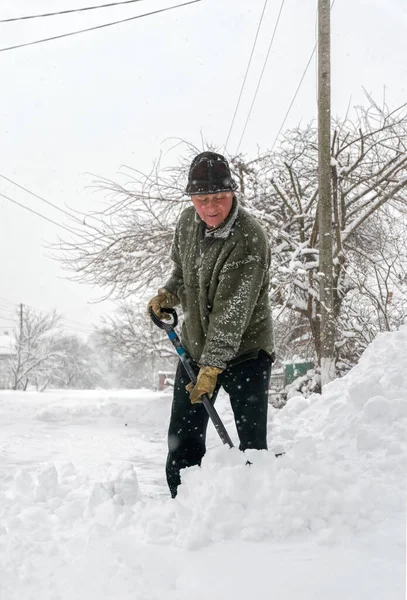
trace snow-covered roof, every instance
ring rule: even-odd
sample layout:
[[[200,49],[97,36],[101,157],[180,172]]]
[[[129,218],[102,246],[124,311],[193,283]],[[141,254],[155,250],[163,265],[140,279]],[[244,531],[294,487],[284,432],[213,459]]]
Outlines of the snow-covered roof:
[[[4,335],[0,335],[0,356],[6,356],[15,354],[15,341],[13,337],[8,335],[2,334]]]

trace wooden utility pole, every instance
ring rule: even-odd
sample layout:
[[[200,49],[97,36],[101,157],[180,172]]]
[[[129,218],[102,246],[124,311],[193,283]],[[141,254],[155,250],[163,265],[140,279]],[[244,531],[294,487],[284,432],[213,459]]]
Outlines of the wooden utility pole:
[[[23,303],[20,303],[20,336],[20,341],[21,343],[23,332]]]
[[[333,291],[332,226],[331,166],[331,100],[330,19],[330,0],[318,0],[318,131],[319,165],[319,260],[321,319],[320,335],[321,339],[321,382],[323,386],[335,377],[334,346],[335,331],[333,309]]]
[[[13,370],[13,390],[17,390],[19,386],[20,380],[20,371],[22,363],[22,351],[23,329],[23,303],[20,303],[19,308],[19,324],[17,352],[15,368]]]

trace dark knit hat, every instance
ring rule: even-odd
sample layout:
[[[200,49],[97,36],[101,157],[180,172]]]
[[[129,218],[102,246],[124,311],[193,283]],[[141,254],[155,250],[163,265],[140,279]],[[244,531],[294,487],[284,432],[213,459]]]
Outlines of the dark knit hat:
[[[219,154],[212,152],[203,152],[195,157],[191,164],[188,178],[188,182],[185,193],[189,195],[211,194],[226,191],[235,191],[238,186],[232,177],[228,163],[225,157]]]

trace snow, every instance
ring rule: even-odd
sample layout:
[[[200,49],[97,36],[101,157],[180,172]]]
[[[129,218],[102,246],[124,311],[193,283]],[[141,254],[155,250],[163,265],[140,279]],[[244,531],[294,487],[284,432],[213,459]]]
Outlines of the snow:
[[[16,343],[14,337],[11,336],[7,334],[4,334],[0,335],[0,356],[10,356],[14,354],[16,350]]]
[[[273,452],[253,451],[245,455],[222,445],[210,425],[207,454],[201,468],[186,469],[177,499],[170,500],[165,483],[166,430],[171,402],[171,391],[51,391],[43,393],[0,392],[0,600],[85,600],[96,598],[123,600],[187,600],[267,598],[334,600],[400,600],[405,597],[405,545],[407,413],[407,326],[397,332],[380,334],[363,355],[358,365],[343,378],[327,385],[322,396],[292,397],[281,411],[270,408],[269,443]],[[220,396],[217,407],[234,442],[237,437],[226,396]],[[279,459],[273,453],[286,451]]]

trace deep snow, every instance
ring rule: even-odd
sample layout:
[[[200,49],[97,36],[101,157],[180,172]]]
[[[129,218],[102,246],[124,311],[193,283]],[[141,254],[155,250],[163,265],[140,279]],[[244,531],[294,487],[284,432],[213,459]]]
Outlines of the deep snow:
[[[405,597],[405,547],[407,412],[407,326],[398,332],[379,335],[349,375],[328,385],[322,396],[292,398],[282,410],[269,409],[269,448],[287,451],[283,457],[275,458],[273,452],[248,452],[252,465],[247,468],[243,454],[222,446],[212,428],[209,433],[209,450],[201,468],[186,470],[177,500],[169,499],[163,473],[166,451],[165,435],[172,396],[147,390],[27,393],[0,392],[0,600],[54,600],[79,599],[152,600],[277,598],[281,600],[316,599],[400,600]],[[226,396],[221,397],[216,405],[234,440],[236,433]]]

